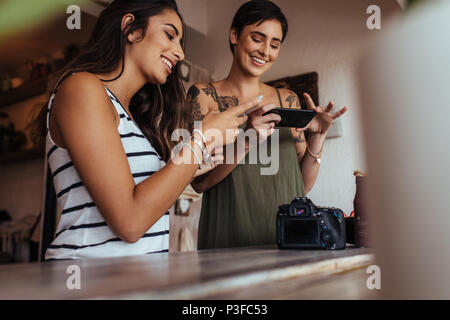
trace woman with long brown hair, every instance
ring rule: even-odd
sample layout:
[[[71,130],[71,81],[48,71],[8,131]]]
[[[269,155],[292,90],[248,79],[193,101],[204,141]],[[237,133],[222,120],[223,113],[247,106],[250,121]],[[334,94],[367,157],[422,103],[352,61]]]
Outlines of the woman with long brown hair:
[[[171,150],[174,144],[169,138],[175,129],[188,127],[190,115],[187,111],[182,84],[179,76],[178,63],[185,58],[182,47],[183,31],[182,20],[174,0],[114,0],[100,15],[90,41],[75,60],[70,63],[59,80],[41,119],[45,129],[47,157],[56,192],[61,215],[54,240],[46,251],[46,259],[69,259],[131,255],[167,251],[169,247],[169,221],[168,210],[195,175],[206,171],[200,166],[219,142],[206,139],[203,132],[213,128],[234,139],[234,130],[247,118],[238,116],[257,102],[255,101],[227,113],[210,114],[203,119],[201,130],[194,130],[190,142],[184,142],[175,162],[171,160]]]

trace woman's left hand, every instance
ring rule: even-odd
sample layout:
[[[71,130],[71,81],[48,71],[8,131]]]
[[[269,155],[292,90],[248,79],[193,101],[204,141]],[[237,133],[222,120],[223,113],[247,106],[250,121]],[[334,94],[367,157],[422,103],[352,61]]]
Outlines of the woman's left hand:
[[[311,133],[317,133],[315,134],[325,135],[328,130],[331,126],[334,120],[341,116],[346,112],[348,108],[344,107],[335,113],[331,115],[331,111],[335,105],[330,101],[328,105],[325,109],[319,106],[315,106],[313,101],[309,94],[305,93],[303,94],[307,104],[307,108],[310,110],[314,110],[317,114],[314,118],[306,127],[302,128],[296,128],[296,131],[300,132],[309,129]]]

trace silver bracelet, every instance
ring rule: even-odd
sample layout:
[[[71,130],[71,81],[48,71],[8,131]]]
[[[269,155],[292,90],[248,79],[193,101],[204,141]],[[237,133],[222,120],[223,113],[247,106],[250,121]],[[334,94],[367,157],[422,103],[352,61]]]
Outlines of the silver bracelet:
[[[194,156],[198,163],[199,167],[200,170],[201,168],[201,164],[203,163],[201,163],[199,158],[193,147],[190,144],[186,143],[182,143],[183,146],[185,146],[185,145],[189,147],[189,148],[192,152],[194,155]]]
[[[194,129],[193,132],[194,134],[194,132],[198,132],[201,137],[203,142],[206,148],[206,139],[202,132],[200,132],[202,131],[198,129]]]
[[[192,137],[192,140],[198,145],[202,152],[203,154],[205,149],[205,148],[204,144],[203,144],[194,137]]]
[[[202,152],[203,156],[203,163],[207,163],[210,160],[211,156],[208,152],[206,146],[205,146],[199,141],[194,137],[192,137],[192,139],[200,148]]]

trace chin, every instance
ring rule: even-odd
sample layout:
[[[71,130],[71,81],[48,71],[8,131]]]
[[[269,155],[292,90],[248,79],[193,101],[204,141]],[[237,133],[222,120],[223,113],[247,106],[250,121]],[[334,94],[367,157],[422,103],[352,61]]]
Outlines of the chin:
[[[167,79],[167,75],[166,74],[162,75],[162,74],[160,75],[156,75],[148,76],[147,78],[147,82],[153,84],[157,84],[162,85],[166,83]]]
[[[160,80],[156,83],[162,85],[166,83],[167,81],[167,76],[163,77],[160,79],[158,79]]]
[[[268,65],[260,67],[253,65],[250,61],[249,64],[244,67],[247,74],[253,77],[259,77],[263,75],[264,73],[270,69],[271,65]]]
[[[249,75],[255,77],[259,77],[263,75],[269,68],[260,68],[250,67],[246,70]]]

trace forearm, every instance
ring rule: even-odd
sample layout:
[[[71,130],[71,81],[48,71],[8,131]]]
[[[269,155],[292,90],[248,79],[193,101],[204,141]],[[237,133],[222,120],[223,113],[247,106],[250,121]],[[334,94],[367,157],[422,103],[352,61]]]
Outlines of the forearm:
[[[129,221],[122,223],[127,224],[132,222],[128,230],[128,239],[134,240],[140,239],[145,232],[164,215],[175,202],[186,187],[191,181],[196,171],[199,168],[198,161],[194,156],[192,151],[189,147],[185,147],[180,151],[178,161],[169,161],[165,167],[155,173],[150,177],[135,186],[132,198],[131,203],[127,209],[132,217]],[[191,145],[194,149],[200,161],[202,161],[202,154],[200,148],[191,142]]]
[[[201,193],[216,185],[230,174],[246,155],[250,149],[248,142],[241,139],[237,139],[233,145],[234,147],[233,157],[230,162],[230,158],[228,153],[228,158],[226,152],[224,152],[224,159],[225,163],[217,165],[214,169],[207,173],[194,179],[191,184],[196,192]]]
[[[320,163],[312,156],[306,151],[305,152],[300,162],[300,166],[304,185],[306,195],[310,192],[314,185],[316,181],[320,167]],[[322,149],[323,144],[325,140],[326,135],[320,134],[312,134],[308,140],[307,144],[311,153],[315,154],[319,154]]]
[[[236,166],[236,164],[221,164],[216,167],[206,174],[195,179],[191,184],[195,191],[199,193],[204,192],[212,187],[217,184],[229,175]]]

